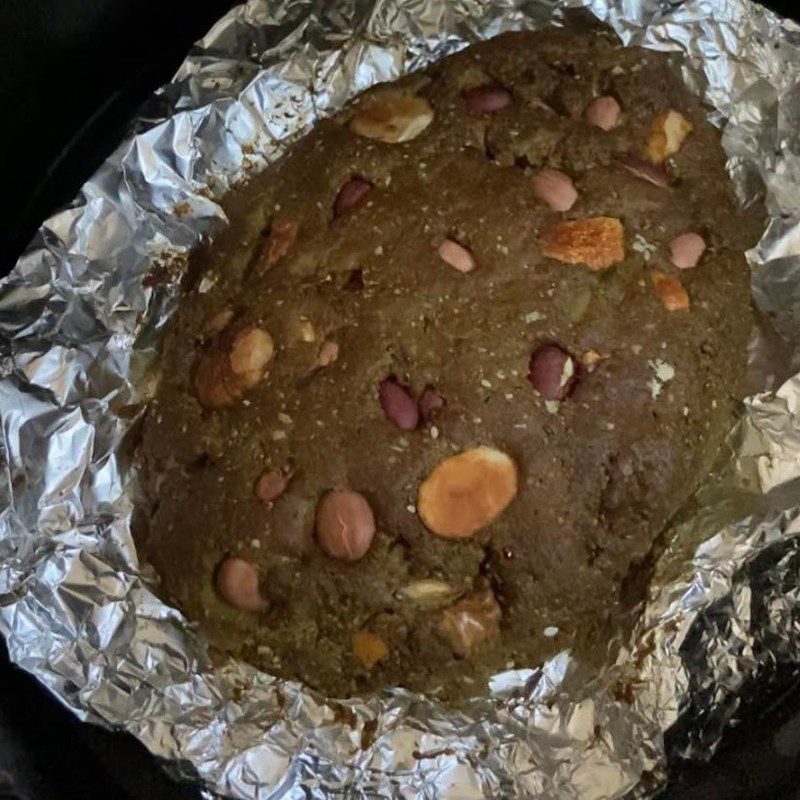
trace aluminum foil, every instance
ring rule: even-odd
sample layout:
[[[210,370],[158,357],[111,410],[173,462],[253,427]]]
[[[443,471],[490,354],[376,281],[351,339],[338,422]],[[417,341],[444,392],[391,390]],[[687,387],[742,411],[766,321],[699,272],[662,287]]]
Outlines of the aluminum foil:
[[[689,757],[707,757],[755,680],[779,664],[800,662],[800,375],[773,383],[749,399],[717,481],[703,490],[660,563],[644,616],[613,666],[597,676],[564,652],[540,668],[495,675],[489,695],[455,712],[400,689],[338,703],[239,663],[214,663],[194,627],[153,593],[152,573],[138,561],[130,530],[136,484],[131,459],[137,422],[153,387],[159,335],[177,299],[177,279],[188,251],[225,218],[216,198],[280,155],[289,142],[359,91],[505,30],[569,24],[571,11],[580,7],[614,27],[625,43],[688,53],[686,80],[710,102],[712,119],[723,128],[731,175],[744,205],[765,190],[770,217],[763,239],[750,254],[754,298],[798,355],[800,333],[800,28],[745,0],[346,0],[254,0],[231,11],[198,43],[173,80],[142,111],[133,133],[87,183],[74,203],[48,220],[0,289],[2,501],[0,520],[0,624],[14,661],[31,672],[81,718],[129,731],[183,776],[200,780],[211,790],[239,798],[537,798],[598,800],[651,792],[665,773],[664,732],[676,732],[677,749]]]

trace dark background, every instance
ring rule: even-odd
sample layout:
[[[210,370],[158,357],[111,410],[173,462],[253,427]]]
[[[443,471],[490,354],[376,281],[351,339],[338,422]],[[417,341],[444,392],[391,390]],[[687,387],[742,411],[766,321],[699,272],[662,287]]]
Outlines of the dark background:
[[[0,274],[8,270],[44,218],[75,195],[80,186],[123,136],[135,108],[158,86],[169,79],[190,47],[233,3],[223,0],[0,0],[0,180]],[[33,679],[10,665],[0,642],[0,799],[41,800],[140,800],[198,800],[197,790],[170,782],[150,756],[131,738],[82,724],[48,696]],[[758,707],[742,710],[742,723],[732,731],[712,765],[682,765],[663,800],[800,800],[800,678],[788,674]],[[767,4],[782,13],[800,16],[799,0],[776,0]]]

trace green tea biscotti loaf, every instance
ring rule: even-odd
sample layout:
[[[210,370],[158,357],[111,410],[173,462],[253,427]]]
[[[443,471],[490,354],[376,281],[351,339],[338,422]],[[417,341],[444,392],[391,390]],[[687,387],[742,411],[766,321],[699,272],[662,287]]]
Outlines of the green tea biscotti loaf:
[[[608,34],[549,32],[504,35],[461,52],[420,73],[370,90],[292,146],[283,158],[225,201],[231,226],[194,255],[179,308],[166,333],[159,390],[145,421],[141,454],[149,501],[138,543],[161,577],[163,590],[218,647],[268,670],[340,696],[396,684],[453,698],[484,691],[487,676],[508,666],[533,666],[563,647],[612,635],[640,599],[648,562],[668,522],[706,475],[737,414],[751,321],[745,251],[754,241],[760,220],[738,209],[727,178],[719,134],[681,80],[676,56],[623,47]]]

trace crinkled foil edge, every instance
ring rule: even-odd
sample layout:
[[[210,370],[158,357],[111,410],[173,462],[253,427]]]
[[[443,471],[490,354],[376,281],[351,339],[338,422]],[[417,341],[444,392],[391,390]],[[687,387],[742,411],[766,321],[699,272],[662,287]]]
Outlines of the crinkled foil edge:
[[[740,200],[749,204],[766,188],[770,220],[762,240],[750,254],[755,300],[789,341],[800,342],[800,138],[800,28],[745,0],[669,3],[650,0],[349,0],[339,3],[259,0],[233,9],[197,44],[172,81],[141,111],[134,132],[98,170],[71,206],[47,220],[0,290],[2,464],[0,531],[0,623],[13,661],[35,676],[83,719],[127,730],[181,774],[236,798],[468,798],[523,797],[594,800],[649,793],[664,774],[664,732],[682,725],[681,753],[700,758],[711,752],[747,687],[771,666],[797,662],[800,518],[800,376],[748,400],[720,480],[701,496],[697,513],[677,530],[675,539],[689,554],[665,559],[636,633],[610,670],[593,677],[565,652],[539,668],[496,675],[491,695],[455,713],[402,689],[337,703],[237,662],[215,667],[191,624],[155,596],[146,565],[139,564],[129,529],[134,505],[129,457],[142,408],[153,388],[159,334],[176,302],[178,277],[187,252],[225,219],[216,197],[279,156],[288,142],[363,88],[425,65],[470,43],[508,30],[561,24],[572,9],[584,8],[616,30],[625,43],[685,52],[692,60],[685,77],[712,105]]]

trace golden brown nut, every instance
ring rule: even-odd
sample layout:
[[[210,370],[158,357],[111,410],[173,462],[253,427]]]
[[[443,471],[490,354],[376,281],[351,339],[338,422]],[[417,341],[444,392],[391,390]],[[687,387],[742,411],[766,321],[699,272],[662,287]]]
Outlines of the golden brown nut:
[[[401,143],[413,139],[425,130],[434,118],[434,113],[428,101],[424,98],[395,91],[387,91],[382,94],[364,101],[350,120],[350,130],[358,135],[388,143]]]
[[[200,355],[196,364],[193,383],[198,400],[207,409],[220,409],[231,405],[262,379],[266,366],[275,351],[270,333],[251,325],[239,327],[230,325],[214,338],[204,352]]]
[[[371,669],[379,662],[388,657],[389,653],[389,649],[387,645],[378,635],[366,630],[363,630],[356,633],[353,638],[353,652],[356,657],[367,669]]]
[[[685,139],[693,129],[693,124],[679,112],[671,109],[655,117],[646,146],[646,156],[654,165],[662,164],[669,156],[673,155],[679,151]]]
[[[690,300],[688,294],[678,278],[667,274],[659,270],[653,270],[651,276],[656,292],[665,308],[669,311],[688,310],[690,306]]]
[[[624,245],[624,229],[619,219],[608,217],[595,217],[562,222],[543,234],[540,241],[542,252],[546,256],[568,264],[582,264],[595,271],[605,269],[623,260],[625,256]]]
[[[480,446],[442,460],[419,488],[417,510],[425,526],[434,533],[446,538],[467,538],[487,525],[505,509],[517,493],[517,471],[515,463],[507,454],[490,447]]]
[[[502,614],[499,604],[490,590],[485,590],[466,597],[442,613],[439,629],[440,633],[458,656],[469,657],[477,645],[499,635],[499,624]]]

